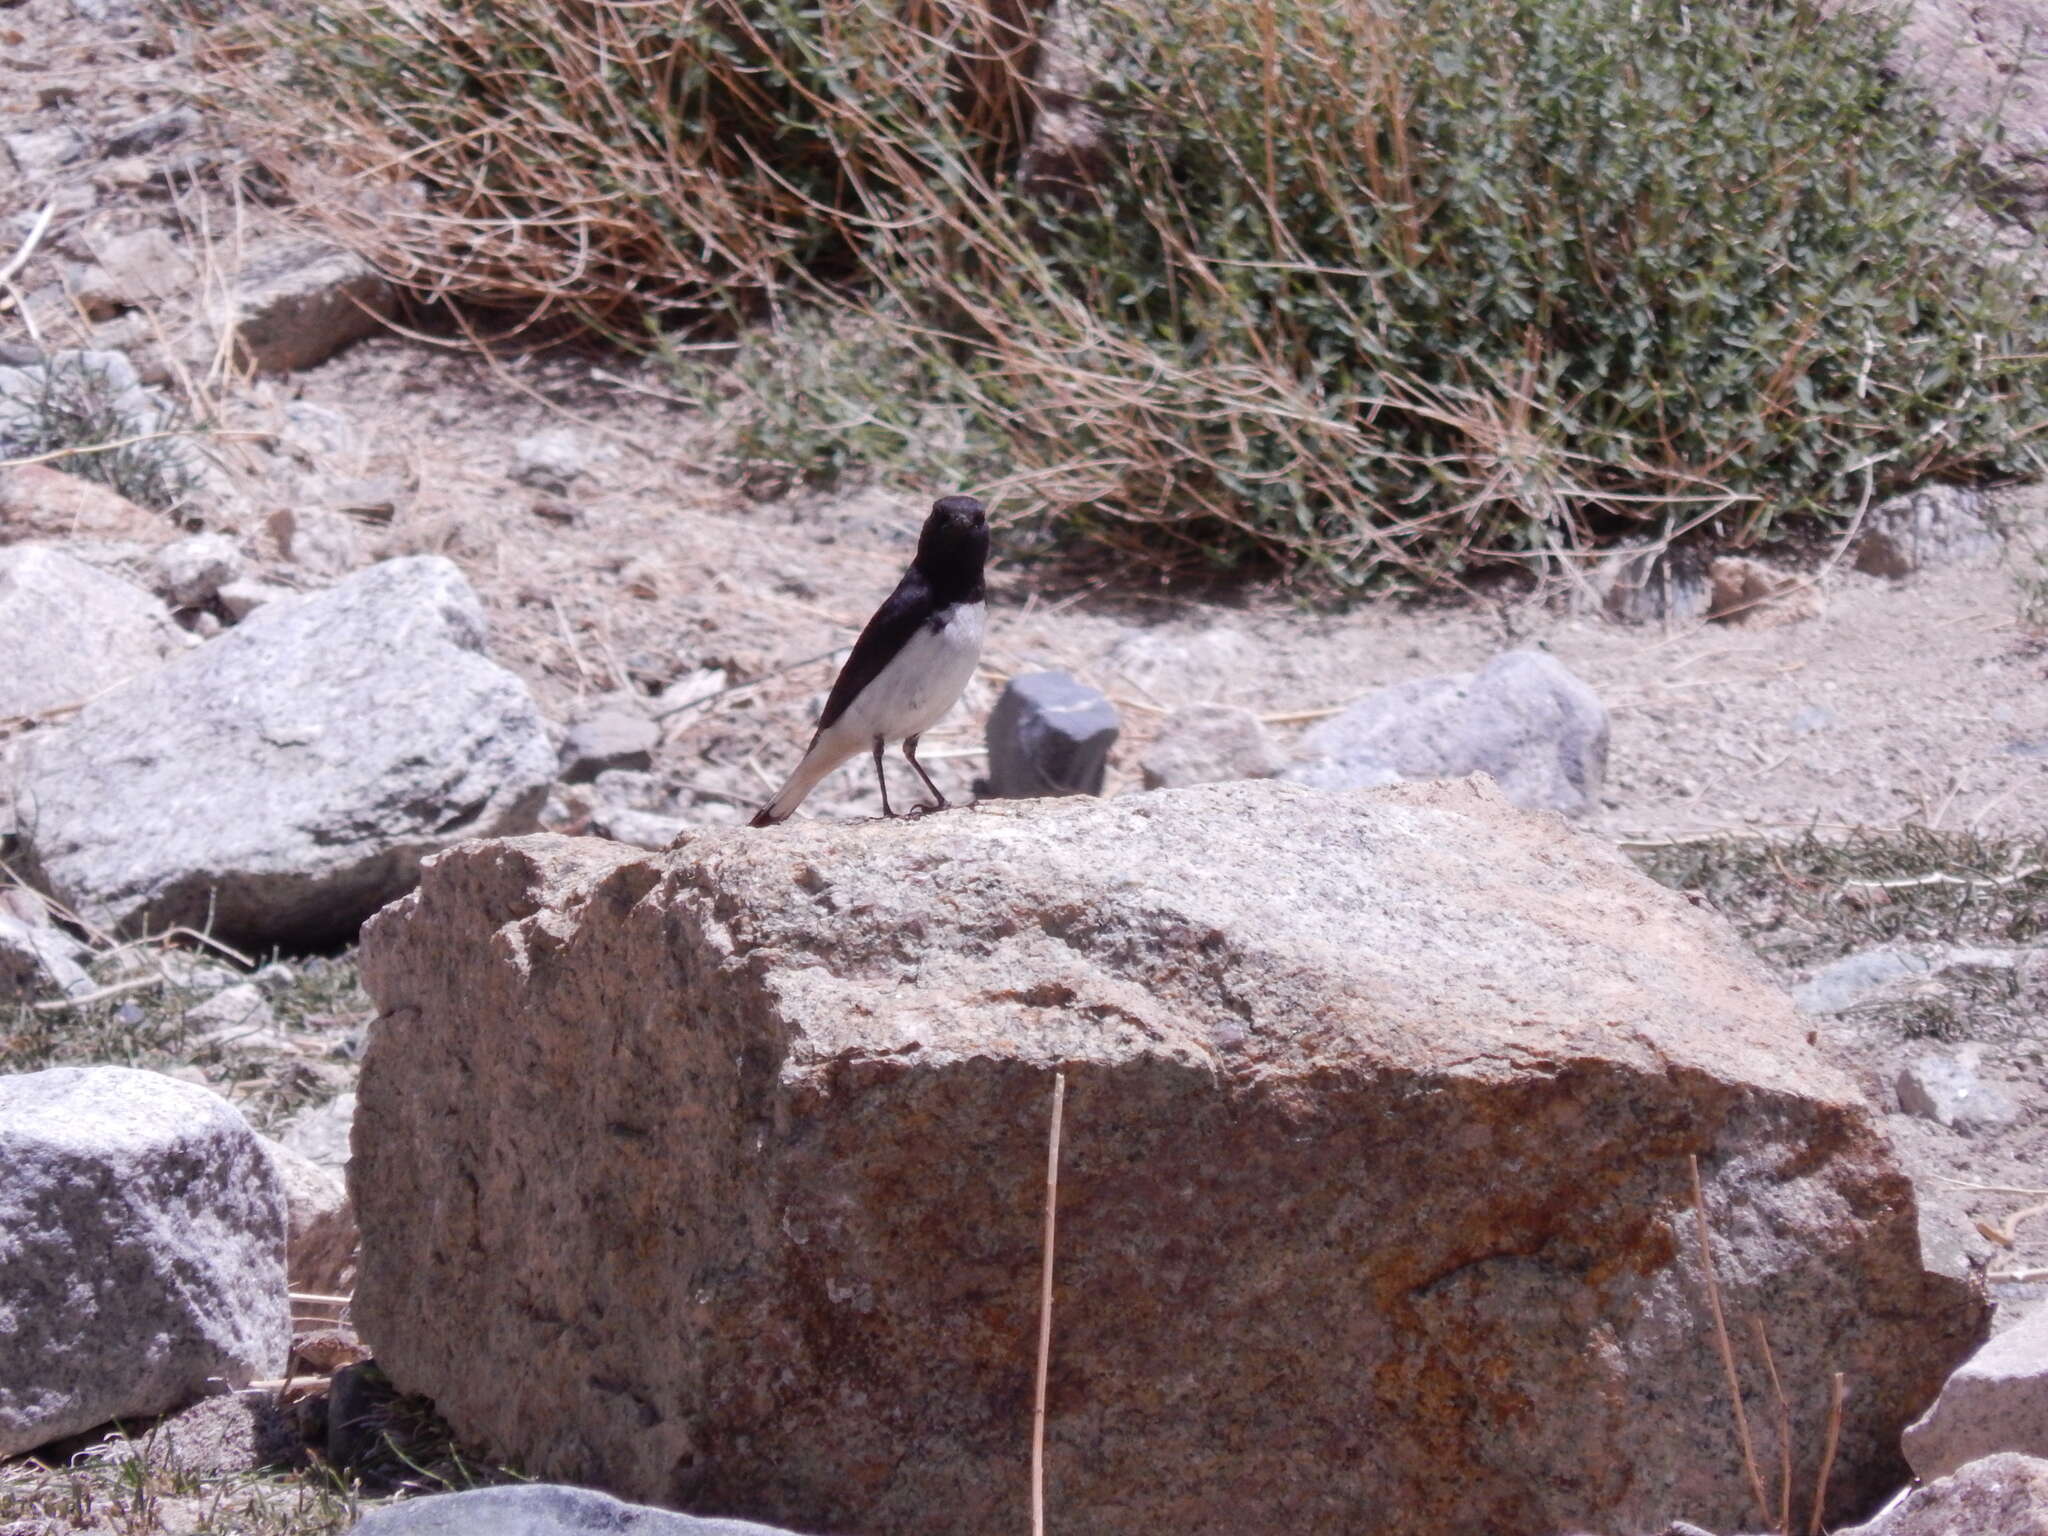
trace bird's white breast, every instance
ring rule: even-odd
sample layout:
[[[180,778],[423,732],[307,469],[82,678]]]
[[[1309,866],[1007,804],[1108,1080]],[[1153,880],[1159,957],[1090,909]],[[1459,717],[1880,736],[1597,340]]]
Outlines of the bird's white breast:
[[[920,628],[847,708],[833,729],[868,741],[878,735],[892,741],[919,734],[931,727],[957,702],[977,666],[984,638],[985,604],[978,602],[955,604],[938,612]]]

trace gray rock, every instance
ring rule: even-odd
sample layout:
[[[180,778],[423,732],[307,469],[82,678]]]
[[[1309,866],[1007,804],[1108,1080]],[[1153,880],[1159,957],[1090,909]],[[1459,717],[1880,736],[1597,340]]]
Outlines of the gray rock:
[[[88,239],[103,277],[105,296],[117,305],[128,306],[167,299],[183,292],[195,273],[191,260],[164,227],[153,225],[140,230]]]
[[[1281,775],[1289,781],[1325,789],[1372,788],[1400,779],[1458,778],[1480,771],[1491,775],[1511,802],[1526,809],[1548,809],[1579,816],[1595,807],[1604,777],[1609,741],[1608,713],[1592,690],[1546,653],[1515,650],[1492,658],[1479,672],[1417,680],[1388,687],[1307,731],[1302,740],[1302,761]]]
[[[197,1042],[225,1045],[241,1045],[271,1047],[282,1040],[274,1013],[262,992],[254,984],[242,981],[219,990],[184,1011],[183,1020],[189,1036]]]
[[[58,127],[0,135],[0,147],[4,147],[20,175],[26,180],[37,181],[83,158],[90,147],[82,135],[67,127]]]
[[[660,727],[646,716],[618,708],[603,708],[570,727],[560,753],[561,780],[572,783],[592,781],[608,770],[645,771],[651,767],[654,751],[660,740]]]
[[[636,810],[666,813],[674,809],[673,798],[665,781],[653,773],[615,767],[600,773],[591,782],[591,791],[599,801]]]
[[[664,850],[692,825],[682,817],[639,810],[628,807],[606,805],[595,808],[590,829],[596,834],[635,847],[655,851]]]
[[[1983,1077],[1983,1047],[1971,1045],[1950,1052],[1921,1054],[1901,1068],[1896,1085],[1902,1111],[1968,1134],[2010,1126],[2020,1115],[2020,1107],[2007,1090]]]
[[[1590,585],[1606,614],[1619,621],[1634,624],[1698,622],[1706,618],[1713,598],[1703,554],[1690,546],[1621,546],[1603,557],[1593,568]]]
[[[357,1236],[353,1207],[339,1171],[319,1164],[281,1142],[259,1137],[280,1180],[287,1206],[287,1273],[291,1291],[319,1295],[346,1294],[353,1285]]]
[[[206,1395],[218,1379],[237,1385],[280,1370],[290,1338],[284,1265],[285,1211],[277,1175],[240,1112],[207,1089],[154,1074],[115,1067],[61,1068],[0,1079],[0,1310],[0,1456],[9,1456],[114,1419],[154,1416]]]
[[[30,862],[45,886],[92,920],[127,931],[210,924],[228,943],[309,947],[349,936],[364,916],[411,885],[422,857],[465,838],[506,835],[534,828],[556,766],[539,712],[522,682],[485,658],[482,607],[456,567],[438,556],[384,562],[316,595],[266,606],[217,639],[86,707],[64,731],[33,741],[20,786]]]
[[[1950,1376],[1933,1405],[1903,1432],[1902,1446],[1916,1476],[1925,1482],[1948,1475],[1966,1463],[2001,1451],[2048,1457],[2048,1306],[2036,1306],[2018,1323],[1997,1334]]]
[[[261,374],[290,372],[313,367],[353,342],[378,333],[397,307],[396,290],[360,256],[335,246],[286,239],[262,249],[237,273],[229,299],[214,315],[217,327],[232,336],[240,364]]]
[[[1230,693],[1258,663],[1258,650],[1244,634],[1226,626],[1191,633],[1175,629],[1144,629],[1131,632],[1113,644],[1106,659],[1110,674],[1122,677],[1154,703],[1169,707],[1186,703],[1213,702]]]
[[[280,584],[259,579],[243,578],[223,584],[216,594],[217,600],[231,622],[237,623],[265,604],[298,595],[293,589]]]
[[[268,521],[270,531],[284,557],[317,577],[336,579],[355,572],[370,562],[368,542],[362,524],[346,513],[318,507],[301,507],[278,510]]]
[[[1836,1536],[2048,1536],[2048,1459],[2002,1452],[1974,1460],[1942,1477],[1906,1492],[1867,1524],[1837,1529]]]
[[[1946,484],[1930,484],[1874,507],[1853,552],[1856,569],[1876,575],[1902,579],[1924,569],[1997,556],[2003,544],[1985,518],[1989,500],[1982,492]]]
[[[1043,672],[1014,677],[1005,687],[990,714],[986,728],[990,770],[989,793],[999,799],[1069,795],[1099,795],[1103,787],[1108,756],[1121,729],[1117,711],[1105,695],[1062,672]]]
[[[90,989],[92,983],[82,964],[90,957],[86,947],[53,927],[28,923],[8,912],[0,911],[0,1002],[31,997],[45,990],[71,996]]]
[[[138,675],[152,672],[188,646],[157,598],[130,583],[97,570],[60,550],[40,544],[0,546],[0,653],[9,659],[0,669],[0,719],[81,704]]]
[[[154,557],[155,590],[171,604],[182,607],[199,607],[212,601],[224,586],[238,579],[246,571],[247,561],[234,539],[220,533],[202,533],[168,543],[157,550]]]
[[[1198,704],[1184,707],[1168,715],[1140,761],[1146,789],[1176,788],[1199,784],[1275,776],[1285,765],[1260,719],[1248,709],[1219,704]]]
[[[549,429],[517,440],[513,445],[514,465],[511,474],[515,481],[555,495],[565,494],[584,471],[588,462],[588,452],[578,435],[565,429]]]
[[[1897,1485],[1899,1433],[1982,1336],[1984,1301],[1921,1266],[1913,1191],[1851,1078],[1830,1064],[1732,929],[1552,815],[1522,814],[1479,779],[1338,797],[1264,780],[1114,797],[1004,801],[917,822],[793,822],[772,840],[742,828],[696,829],[675,853],[641,854],[593,839],[532,837],[453,849],[362,934],[363,981],[378,1006],[363,1065],[354,1193],[364,1240],[354,1319],[394,1385],[429,1396],[458,1434],[542,1477],[829,1530],[985,1534],[1014,1519],[1023,1488],[1052,1074],[1067,1073],[1048,1440],[1062,1529],[1212,1534],[1353,1528],[1422,1532],[1656,1529],[1676,1509],[1725,1531],[1751,1511],[1704,1305],[1687,1156],[1696,1153],[1727,1312],[1766,1320],[1802,1448],[1820,1443],[1813,1384],[1849,1375],[1829,1518],[1840,1519]],[[1768,1403],[1760,1359],[1742,1352],[1748,1386]]]
[[[300,1111],[282,1127],[279,1138],[281,1144],[319,1166],[340,1176],[350,1163],[352,1130],[357,1104],[357,1095],[349,1091],[319,1105]]]
[[[352,1536],[792,1536],[785,1530],[748,1521],[699,1517],[622,1501],[594,1491],[554,1484],[534,1484],[469,1490],[410,1499],[372,1511],[352,1528]]]
[[[1843,1014],[1854,1009],[1885,1004],[1933,988],[1938,990],[1968,971],[2007,971],[2027,964],[2031,956],[2048,954],[2045,950],[2008,949],[1939,945],[1885,946],[1848,955],[1819,968],[1793,991],[1794,1004],[1804,1013],[1820,1016]]]
[[[200,128],[201,119],[197,111],[187,105],[177,105],[131,122],[113,131],[100,149],[107,158],[141,154],[181,139]]]

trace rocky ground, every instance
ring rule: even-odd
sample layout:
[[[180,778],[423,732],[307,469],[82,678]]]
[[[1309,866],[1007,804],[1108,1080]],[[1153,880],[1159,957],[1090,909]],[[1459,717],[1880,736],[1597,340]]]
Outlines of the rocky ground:
[[[0,487],[0,544],[54,546],[162,596],[155,654],[172,657],[292,594],[322,591],[382,560],[445,556],[477,594],[493,659],[530,692],[549,750],[608,740],[626,768],[547,790],[546,825],[659,845],[683,826],[737,823],[767,795],[799,751],[840,655],[907,555],[931,487],[875,486],[757,501],[736,486],[720,424],[653,365],[580,353],[477,355],[374,325],[388,298],[368,273],[310,239],[239,156],[180,27],[121,3],[0,3],[0,317],[0,370],[80,347],[123,356],[137,374],[126,430],[179,430],[176,466],[192,480],[171,513],[57,498],[48,481]],[[1314,611],[1273,589],[1216,598],[1134,590],[1099,571],[1084,579],[997,551],[986,667],[922,755],[956,798],[988,770],[983,722],[1009,678],[1054,668],[1105,694],[1121,718],[1104,790],[1138,790],[1162,729],[1185,706],[1223,704],[1257,717],[1264,771],[1313,755],[1316,728],[1386,686],[1476,670],[1506,650],[1546,652],[1593,692],[1608,717],[1607,758],[1580,823],[1728,912],[1799,996],[1819,1047],[1853,1073],[1880,1108],[1929,1208],[1923,1238],[1940,1266],[2026,1277],[2048,1265],[2048,1221],[2029,1221],[2048,1152],[2048,966],[2039,868],[2048,860],[2048,530],[2038,489],[1922,511],[1868,509],[1871,528],[1902,518],[1892,557],[1845,543],[1766,570],[1749,606],[1709,619],[1707,590],[1647,625],[1611,617],[1595,570],[1497,594]],[[213,1085],[329,1169],[369,1014],[347,954],[225,955],[202,940],[130,946],[105,937],[81,952],[71,993],[0,1003],[0,1069],[92,1060],[148,1065]],[[100,1457],[58,1474],[18,1463],[0,1472],[0,1530],[340,1529],[354,1499],[302,1481],[266,1491]],[[77,713],[63,697],[0,712],[0,758],[15,763]],[[870,775],[851,768],[816,794],[805,814],[843,819],[879,809]],[[165,547],[198,531],[220,535],[227,553],[188,586]],[[2038,1280],[1994,1280],[2001,1298],[2034,1299]]]

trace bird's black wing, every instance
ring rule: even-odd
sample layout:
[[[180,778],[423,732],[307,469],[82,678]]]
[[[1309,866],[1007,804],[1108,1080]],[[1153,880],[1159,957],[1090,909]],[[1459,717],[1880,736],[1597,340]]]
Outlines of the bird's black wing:
[[[858,696],[898,654],[934,612],[932,594],[924,575],[913,565],[863,628],[833,685],[818,724],[819,734],[831,727]]]

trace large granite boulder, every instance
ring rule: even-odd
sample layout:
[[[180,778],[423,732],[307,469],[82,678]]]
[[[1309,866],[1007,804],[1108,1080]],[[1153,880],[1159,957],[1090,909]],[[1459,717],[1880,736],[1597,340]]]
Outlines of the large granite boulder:
[[[265,604],[230,632],[88,705],[67,728],[36,738],[22,775],[20,820],[40,879],[71,906],[107,926],[133,931],[202,925],[234,943],[300,947],[347,938],[369,913],[410,886],[423,855],[464,839],[533,829],[556,767],[538,708],[522,681],[486,657],[482,606],[453,563],[436,556],[386,561],[313,596]]]
[[[208,1394],[221,1380],[236,1386],[281,1369],[290,1337],[285,1265],[285,1199],[279,1180],[255,1133],[232,1105],[206,1089],[160,1075],[118,1067],[90,1067],[0,1076],[0,1458],[115,1420],[152,1417]]]
[[[81,705],[129,679],[152,672],[185,649],[185,640],[162,603],[153,594],[46,544],[0,546],[0,657],[0,721]]]
[[[1851,1382],[1832,1484],[1832,1518],[1861,1513],[1905,1476],[1897,1435],[1983,1331],[1982,1301],[1921,1267],[1913,1195],[1852,1084],[1807,1046],[1805,1024],[1725,926],[1552,816],[1520,813],[1481,780],[1330,794],[1267,780],[1115,798],[1004,802],[915,821],[707,831],[667,855],[556,837],[464,846],[427,862],[419,889],[365,926],[363,972],[379,1007],[361,1080],[352,1181],[363,1237],[355,1318],[395,1383],[430,1396],[455,1428],[532,1472],[661,1502],[828,1531],[986,1533],[1025,1509],[1050,1083],[1067,1072],[1048,1429],[1049,1503],[1066,1529],[1121,1533],[1643,1531],[1679,1514],[1726,1530],[1750,1514],[1696,1247],[1688,1158],[1696,1157],[1752,1423],[1776,1422],[1749,1320],[1766,1322],[1796,1429],[1798,1486],[1814,1486],[1831,1371]]]

